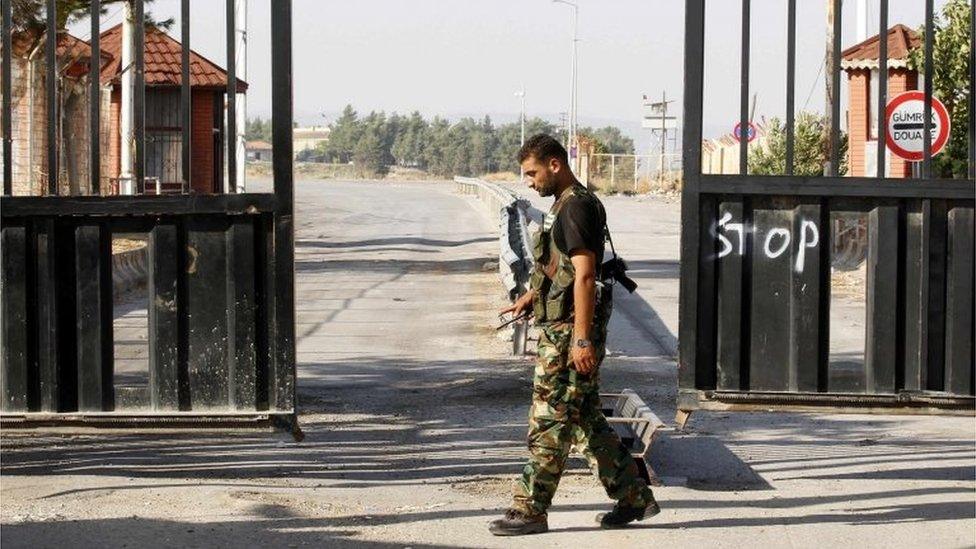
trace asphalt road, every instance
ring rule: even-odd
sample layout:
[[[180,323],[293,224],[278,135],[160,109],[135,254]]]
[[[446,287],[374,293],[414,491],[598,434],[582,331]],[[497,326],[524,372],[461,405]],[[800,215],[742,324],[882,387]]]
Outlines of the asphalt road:
[[[302,182],[297,186],[296,243],[299,399],[306,439],[301,445],[271,434],[153,434],[4,436],[0,482],[0,540],[4,547],[236,547],[245,546],[408,547],[701,547],[961,547],[974,545],[976,440],[972,418],[846,416],[822,414],[696,414],[686,433],[664,432],[655,445],[651,463],[667,484],[656,491],[664,512],[637,528],[606,533],[595,528],[593,516],[610,505],[602,489],[578,459],[561,483],[546,536],[511,540],[490,537],[485,527],[508,503],[511,483],[525,459],[524,438],[532,363],[509,355],[509,345],[493,332],[497,309],[504,303],[496,270],[489,263],[497,252],[494,225],[475,198],[455,194],[452,183],[329,182]],[[673,418],[676,378],[678,203],[673,199],[616,196],[605,199],[618,249],[630,261],[641,288],[635,295],[619,295],[603,378],[605,390],[633,387],[666,422]]]

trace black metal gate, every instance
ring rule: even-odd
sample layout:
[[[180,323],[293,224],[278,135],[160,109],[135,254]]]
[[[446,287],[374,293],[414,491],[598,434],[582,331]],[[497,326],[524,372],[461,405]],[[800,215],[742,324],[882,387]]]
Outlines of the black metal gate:
[[[833,93],[830,134],[830,174],[824,177],[794,177],[794,79],[796,40],[796,0],[787,0],[786,173],[781,176],[748,175],[747,147],[741,145],[739,175],[702,174],[702,110],[706,0],[686,0],[686,18],[680,303],[679,424],[695,409],[814,408],[909,411],[974,409],[974,374],[974,139],[972,77],[969,98],[969,180],[952,180],[932,178],[930,143],[926,143],[918,179],[885,179],[885,140],[878,140],[878,177],[840,177],[840,93]],[[851,219],[866,231],[866,275],[863,362],[831,361],[831,244]],[[749,123],[750,0],[741,0],[742,26],[740,121],[744,129]],[[925,67],[925,134],[929,135],[933,22],[933,0],[926,0]],[[833,89],[840,90],[841,0],[834,0]],[[879,78],[878,127],[883,129],[887,81]],[[880,29],[888,29],[887,0],[881,0]],[[879,67],[887,67],[887,41],[882,38]]]
[[[234,150],[228,154],[229,194],[205,195],[185,194],[191,173],[189,0],[182,0],[182,85],[179,114],[182,125],[182,168],[184,195],[145,196],[145,120],[143,44],[143,0],[135,0],[134,119],[136,196],[100,196],[99,101],[90,102],[91,196],[58,196],[57,102],[47,101],[48,169],[46,197],[12,196],[11,71],[11,0],[3,0],[3,81],[4,195],[2,199],[2,265],[0,293],[2,320],[2,353],[0,357],[0,413],[5,425],[105,421],[134,423],[255,422],[284,420],[295,425],[294,227],[293,220],[291,1],[271,1],[272,86],[274,147],[274,193],[235,194]],[[112,235],[135,232],[147,234],[148,385],[125,406],[115,384],[112,269]],[[234,146],[235,35],[234,0],[226,2],[229,123],[225,145]],[[47,98],[54,99],[56,21],[52,16],[47,25]],[[92,2],[91,59],[99,59],[99,2]],[[91,78],[91,97],[99,97],[99,78]],[[56,13],[56,0],[47,0],[47,13]]]

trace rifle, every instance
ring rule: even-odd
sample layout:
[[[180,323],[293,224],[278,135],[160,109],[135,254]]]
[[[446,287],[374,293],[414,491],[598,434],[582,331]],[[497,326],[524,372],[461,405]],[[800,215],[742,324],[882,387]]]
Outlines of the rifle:
[[[632,293],[636,290],[638,286],[636,282],[626,275],[628,267],[625,261],[619,256],[615,250],[608,226],[604,225],[606,240],[609,242],[614,258],[602,264],[601,269],[601,278],[604,280],[612,280],[621,283],[628,292]]]
[[[636,282],[626,275],[628,267],[625,261],[614,253],[614,258],[604,263],[601,268],[601,278],[605,280],[613,280],[620,283],[629,293],[633,293],[638,287]]]
[[[509,320],[504,322],[496,327],[496,331],[505,328],[513,323],[518,321],[527,319],[532,316],[531,309],[518,315]]]

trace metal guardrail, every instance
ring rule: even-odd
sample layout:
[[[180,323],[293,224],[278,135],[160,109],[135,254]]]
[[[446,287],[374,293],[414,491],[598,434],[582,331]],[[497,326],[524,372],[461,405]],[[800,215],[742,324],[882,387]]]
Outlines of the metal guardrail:
[[[486,207],[486,211],[490,218],[497,216],[499,240],[499,274],[512,302],[527,290],[529,277],[533,264],[529,226],[528,202],[500,186],[476,178],[454,177],[459,193],[477,196]],[[513,322],[513,354],[524,354],[527,340],[528,321]]]

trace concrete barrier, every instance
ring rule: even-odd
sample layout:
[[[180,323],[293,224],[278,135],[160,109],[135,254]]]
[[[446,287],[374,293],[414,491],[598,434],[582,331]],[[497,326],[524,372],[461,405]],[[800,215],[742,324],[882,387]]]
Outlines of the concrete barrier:
[[[143,286],[147,283],[147,258],[148,246],[139,248],[115,254],[112,257],[113,296],[117,299],[124,293]]]
[[[532,245],[529,233],[529,203],[515,194],[499,186],[479,179],[463,177],[454,178],[459,193],[477,196],[485,206],[487,216],[498,223],[499,253],[499,274],[511,302],[528,289],[529,275],[533,268]],[[513,354],[524,354],[527,340],[528,322],[514,322],[512,334]]]

